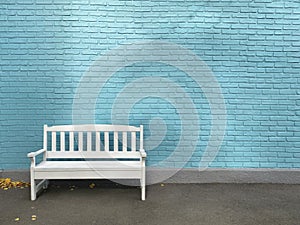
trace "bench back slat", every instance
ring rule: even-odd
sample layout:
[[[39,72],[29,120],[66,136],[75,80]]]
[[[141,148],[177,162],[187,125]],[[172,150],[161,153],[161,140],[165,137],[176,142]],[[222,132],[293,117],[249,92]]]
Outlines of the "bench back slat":
[[[123,142],[122,151],[126,151],[127,149],[127,132],[122,132],[122,140]]]
[[[92,151],[92,133],[91,132],[87,132],[87,151]]]
[[[61,151],[65,151],[65,132],[60,132],[60,149]]]
[[[96,145],[95,143],[96,147],[96,151],[100,151],[101,150],[100,145],[101,147],[101,143],[100,140],[101,142],[100,136],[101,138],[100,133],[98,130],[96,133]]]
[[[136,132],[131,132],[131,149],[132,151],[136,151]]]
[[[65,125],[48,127],[46,124],[44,127],[44,147],[47,151],[46,158],[84,158],[88,157],[93,158],[112,158],[116,157],[125,158],[140,158],[140,154],[136,151],[143,148],[143,126],[138,127],[121,125]]]
[[[118,152],[118,140],[119,142],[118,137],[118,132],[114,131],[114,152]]]
[[[83,150],[83,132],[78,132],[78,150],[81,151]]]
[[[54,151],[56,151],[56,132],[51,132],[52,138],[51,150]]]
[[[105,137],[104,138],[105,142],[104,140],[105,143],[104,146],[105,144],[104,148],[105,152],[108,152],[109,150],[109,132],[104,132]]]
[[[72,132],[69,132],[69,151],[74,151],[74,132],[70,131]]]

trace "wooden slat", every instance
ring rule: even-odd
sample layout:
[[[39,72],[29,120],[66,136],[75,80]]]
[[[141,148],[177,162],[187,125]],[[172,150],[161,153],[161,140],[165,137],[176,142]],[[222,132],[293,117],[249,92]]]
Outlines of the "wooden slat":
[[[74,132],[69,132],[69,151],[74,151]]]
[[[63,152],[57,151],[55,152],[49,151],[47,157],[48,158],[92,158],[97,159],[101,158],[106,159],[116,158],[125,159],[140,159],[140,152],[137,151],[133,152],[120,152],[122,151],[116,152],[106,152],[102,151],[100,152],[92,151],[88,152],[86,151],[82,152],[76,151],[71,152],[67,151]]]
[[[109,132],[104,132],[104,148],[105,152],[108,152],[109,150]]]
[[[118,150],[118,132],[114,132],[114,152],[117,152]]]
[[[96,141],[95,139],[96,143],[96,151],[100,151],[101,150],[100,147],[100,140],[101,142],[100,137],[100,132],[96,132],[96,138],[95,136]]]
[[[56,132],[52,132],[52,142],[51,149],[52,151],[56,151]]]
[[[60,132],[60,149],[61,151],[65,151],[65,132]]]
[[[78,151],[83,151],[83,132],[78,132]]]
[[[87,151],[91,151],[92,149],[92,133],[91,132],[87,132]]]
[[[117,131],[122,132],[124,131],[131,132],[133,131],[138,132],[140,131],[140,127],[131,126],[121,125],[107,125],[95,124],[97,125],[90,124],[86,124],[84,125],[64,125],[47,127],[47,131],[55,131],[60,132],[65,131],[65,132],[69,131],[78,132],[83,132],[88,131],[95,132],[95,131],[110,132]]]
[[[136,132],[131,132],[131,149],[132,151],[136,151]]]
[[[123,132],[122,135],[122,142],[123,146],[122,147],[122,151],[125,152],[127,151],[127,132]]]

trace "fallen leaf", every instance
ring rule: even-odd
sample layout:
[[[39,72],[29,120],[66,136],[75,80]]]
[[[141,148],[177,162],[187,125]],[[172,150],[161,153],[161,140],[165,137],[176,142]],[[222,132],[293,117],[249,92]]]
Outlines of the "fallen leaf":
[[[69,185],[69,189],[72,191],[75,190],[76,186],[75,185],[71,185],[70,187]]]
[[[88,186],[92,189],[96,186],[94,183],[92,183]]]
[[[5,190],[9,189],[10,188],[22,188],[30,186],[30,184],[26,182],[18,181],[12,181],[11,178],[0,178],[0,188],[1,188]]]
[[[164,184],[160,184],[161,188],[162,187],[166,186]]]
[[[17,217],[16,216],[15,221],[20,221],[20,219],[21,218]]]

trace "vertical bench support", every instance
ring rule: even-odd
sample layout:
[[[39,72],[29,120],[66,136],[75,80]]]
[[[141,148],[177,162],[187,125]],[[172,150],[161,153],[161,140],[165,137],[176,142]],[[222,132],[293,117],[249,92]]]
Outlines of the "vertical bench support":
[[[35,161],[35,157],[31,157],[31,161],[30,174],[31,188],[30,186],[31,190],[31,199],[33,202],[36,198],[36,189],[35,178],[34,173]]]
[[[146,197],[146,162],[145,164],[146,158],[146,154],[143,147],[143,125],[140,125],[140,143],[141,161],[141,168],[142,166],[141,173],[141,200],[143,200],[144,201]]]
[[[144,201],[146,197],[146,171],[145,162],[145,158],[142,158],[142,169],[141,174],[142,172],[141,185],[141,200]]]

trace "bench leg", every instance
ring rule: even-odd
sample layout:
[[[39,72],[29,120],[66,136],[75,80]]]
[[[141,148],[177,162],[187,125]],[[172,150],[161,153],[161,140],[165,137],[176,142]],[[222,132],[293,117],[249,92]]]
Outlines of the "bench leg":
[[[144,201],[145,199],[145,193],[146,192],[145,188],[146,190],[145,186],[142,186],[141,189],[141,200]]]
[[[145,171],[146,173],[145,169],[146,171],[145,167],[145,163],[144,161],[142,169],[141,184],[141,200],[144,201],[146,197],[146,175]]]
[[[41,189],[47,189],[49,184],[49,180],[45,179],[40,182],[37,185],[36,182],[33,177],[32,179],[31,177],[31,199],[32,201],[36,200],[37,194]]]
[[[32,201],[36,200],[36,187],[35,180],[33,175],[33,171],[31,171],[31,176],[30,174],[31,178],[31,199]]]

